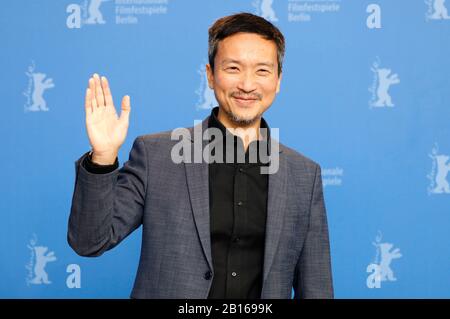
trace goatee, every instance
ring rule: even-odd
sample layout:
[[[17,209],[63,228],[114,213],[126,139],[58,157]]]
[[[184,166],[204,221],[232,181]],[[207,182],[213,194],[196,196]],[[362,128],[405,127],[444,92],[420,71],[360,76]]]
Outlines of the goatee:
[[[224,109],[225,114],[226,114],[230,121],[238,126],[245,126],[243,127],[249,126],[255,123],[260,117],[259,115],[256,116],[250,119],[241,117],[230,110],[228,110]]]

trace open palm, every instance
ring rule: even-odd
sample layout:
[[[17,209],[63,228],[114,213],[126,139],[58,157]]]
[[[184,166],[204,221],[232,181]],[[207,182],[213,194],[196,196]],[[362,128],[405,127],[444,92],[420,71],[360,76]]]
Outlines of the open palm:
[[[130,99],[128,95],[124,96],[122,100],[120,118],[116,113],[108,81],[105,77],[95,74],[89,80],[89,87],[86,91],[85,103],[86,117],[86,126],[90,143],[93,151],[93,157],[102,158],[107,162],[114,160],[120,147],[125,140],[129,124],[130,104]]]

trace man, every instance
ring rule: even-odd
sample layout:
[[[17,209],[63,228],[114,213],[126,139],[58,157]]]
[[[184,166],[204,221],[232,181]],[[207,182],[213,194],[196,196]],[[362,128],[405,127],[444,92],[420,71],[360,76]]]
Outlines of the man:
[[[209,86],[213,89],[219,105],[199,124],[186,130],[192,140],[182,150],[184,161],[174,160],[179,145],[170,131],[141,136],[134,141],[128,162],[119,170],[117,155],[127,133],[130,104],[129,96],[123,97],[121,116],[116,115],[107,79],[96,74],[90,79],[85,101],[87,130],[92,150],[83,155],[76,163],[76,179],[68,232],[68,243],[81,256],[98,256],[117,245],[135,229],[143,225],[142,248],[138,271],[131,297],[136,298],[291,298],[292,287],[296,298],[333,298],[328,232],[319,165],[273,139],[262,115],[271,105],[280,88],[284,50],[284,37],[278,29],[263,18],[245,12],[218,19],[209,30],[209,63],[206,68]],[[200,155],[207,145],[211,151],[205,160],[191,161],[189,157],[198,151],[198,131],[200,135]],[[274,164],[276,169],[268,173],[263,170]],[[211,129],[215,134],[203,134]]]

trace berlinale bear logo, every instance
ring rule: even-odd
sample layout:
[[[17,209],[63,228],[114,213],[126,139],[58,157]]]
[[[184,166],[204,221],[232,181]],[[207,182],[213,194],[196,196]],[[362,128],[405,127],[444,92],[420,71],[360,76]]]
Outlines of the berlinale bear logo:
[[[40,284],[48,285],[52,283],[50,280],[46,267],[48,263],[57,261],[57,257],[53,251],[48,251],[48,247],[37,244],[37,237],[33,233],[33,237],[27,245],[30,251],[30,260],[25,267],[28,271],[28,274],[26,280],[27,285],[33,284],[34,285],[42,285]],[[69,288],[81,288],[81,270],[79,265],[75,264],[69,264],[66,268],[66,272],[70,274],[66,277],[66,286]]]
[[[426,19],[429,20],[435,20],[450,19],[450,16],[448,15],[448,11],[445,5],[445,0],[425,0],[425,2],[428,6],[428,11],[426,15]]]
[[[381,68],[379,60],[373,63],[371,69],[374,74],[374,79],[372,87],[368,89],[372,93],[372,97],[369,103],[370,107],[375,107],[379,108],[386,107],[394,107],[391,96],[389,93],[390,87],[394,84],[400,83],[400,79],[396,73],[392,73],[391,69],[385,68]]]
[[[372,244],[377,248],[377,253],[374,262],[368,265],[366,271],[370,273],[366,280],[366,284],[368,288],[381,288],[381,281],[396,281],[397,279],[394,275],[394,273],[390,265],[391,265],[392,260],[402,257],[402,255],[399,248],[392,249],[394,244],[388,243],[381,243],[382,237],[380,231],[376,237],[376,241]]]
[[[96,24],[105,24],[106,22],[103,17],[100,7],[103,2],[110,1],[108,0],[90,0],[88,5],[87,0],[81,5],[77,4],[70,4],[67,6],[66,11],[69,15],[66,20],[66,24],[69,29],[80,28],[85,24],[91,25]]]
[[[426,176],[430,180],[430,184],[428,187],[428,194],[450,194],[450,185],[446,178],[450,172],[450,156],[444,154],[440,154],[437,143],[435,144],[429,157],[433,160],[431,172]]]
[[[27,97],[27,101],[24,107],[24,112],[50,111],[44,98],[44,93],[47,89],[55,87],[55,85],[52,78],[46,78],[47,76],[45,73],[35,72],[35,67],[34,62],[28,67],[28,71],[25,73],[28,78],[28,88],[22,93]]]

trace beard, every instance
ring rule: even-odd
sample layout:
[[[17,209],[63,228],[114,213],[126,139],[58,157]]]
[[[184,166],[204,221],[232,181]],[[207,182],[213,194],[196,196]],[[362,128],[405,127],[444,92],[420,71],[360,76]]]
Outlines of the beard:
[[[228,110],[224,108],[224,111],[230,121],[238,126],[245,126],[243,127],[249,126],[253,124],[260,118],[260,114],[258,114],[255,116],[251,118],[247,118],[239,116],[239,115],[234,113],[230,110]]]

